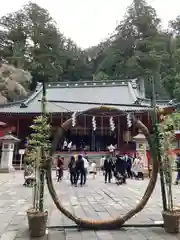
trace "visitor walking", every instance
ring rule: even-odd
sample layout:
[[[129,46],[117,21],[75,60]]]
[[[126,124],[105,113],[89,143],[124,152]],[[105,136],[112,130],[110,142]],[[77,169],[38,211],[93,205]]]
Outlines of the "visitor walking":
[[[140,156],[139,160],[138,169],[138,179],[140,179],[144,180],[144,163],[142,158]]]
[[[58,156],[57,163],[57,181],[60,182],[58,181],[62,180],[63,174],[64,160],[64,158],[60,156]]]
[[[144,165],[143,161],[140,157],[136,157],[134,160],[132,167],[133,174],[135,178],[135,179],[139,180],[141,178],[143,181],[144,179]]]
[[[115,177],[117,181],[116,183],[119,184],[117,185],[124,183],[125,185],[126,181],[126,175],[127,163],[124,157],[117,156],[116,158],[115,169]]]
[[[68,165],[70,176],[70,181],[72,185],[76,184],[76,167],[75,169],[76,165],[75,158],[74,156],[71,156],[70,161]]]
[[[71,152],[72,146],[72,141],[69,142],[67,148],[68,146],[68,151]]]
[[[133,174],[131,168],[132,170],[132,160],[133,162],[132,157],[128,156],[126,163],[127,161],[127,170],[126,168],[127,173],[127,177],[132,179],[133,178]]]
[[[103,170],[105,158],[103,155],[100,160],[100,171],[102,171],[103,173],[104,169]]]
[[[63,151],[67,151],[68,149],[68,143],[66,139],[65,139],[63,143]]]
[[[107,183],[107,179],[110,184],[112,177],[113,162],[112,159],[108,157],[108,158],[105,159],[103,168],[105,173],[104,176],[105,174],[105,183]]]
[[[84,162],[84,166],[83,179],[83,184],[86,184],[88,170],[89,166],[89,163],[87,159],[88,158],[82,157],[82,159]]]
[[[76,187],[80,176],[80,185],[82,186],[84,182],[84,174],[85,176],[84,171],[85,173],[84,165],[84,161],[82,157],[82,155],[78,155],[76,162],[76,168],[75,166],[76,172],[76,180],[75,185]]]
[[[139,159],[135,156],[134,160],[132,164],[132,168],[131,168],[133,175],[134,178],[137,178],[138,173],[137,168],[137,164],[138,166]]]
[[[177,175],[175,183],[177,186],[179,184],[180,176],[180,155],[178,152],[176,159],[177,173]]]

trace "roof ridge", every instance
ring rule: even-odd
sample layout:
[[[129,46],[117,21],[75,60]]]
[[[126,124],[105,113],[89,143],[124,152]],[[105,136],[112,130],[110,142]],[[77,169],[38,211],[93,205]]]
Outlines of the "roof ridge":
[[[62,81],[50,82],[46,83],[49,85],[60,84],[64,85],[65,84],[77,84],[92,83],[92,84],[95,83],[101,83],[105,82],[106,83],[121,82],[132,82],[137,80],[137,78],[132,78],[134,79],[118,79],[102,80],[88,80],[72,81]]]
[[[42,91],[43,87],[42,83],[39,83],[39,81],[35,90],[29,97],[27,100],[21,103],[20,108],[27,108],[29,103],[33,100],[34,100],[34,97],[35,99],[37,95]]]
[[[56,83],[52,82],[47,84],[47,88],[82,88],[87,87],[85,88],[92,87],[110,87],[123,86],[127,86],[129,82],[127,81],[109,81],[111,82],[105,81],[93,81],[89,82],[59,82],[61,83],[55,82]]]
[[[171,101],[175,101],[175,99],[169,99],[171,100],[163,99],[165,100],[161,99],[157,99],[156,102],[162,102],[169,103]],[[151,101],[151,99],[149,98],[137,98],[138,100],[143,101]]]

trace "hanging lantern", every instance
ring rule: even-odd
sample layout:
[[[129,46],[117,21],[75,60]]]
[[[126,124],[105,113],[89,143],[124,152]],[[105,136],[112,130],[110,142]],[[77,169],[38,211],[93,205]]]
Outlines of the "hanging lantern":
[[[93,131],[96,131],[97,126],[96,125],[96,121],[95,116],[93,116],[92,121]]]
[[[75,111],[72,115],[72,127],[75,127],[76,123],[76,113]]]
[[[129,114],[127,114],[127,125],[129,129],[132,125],[131,116],[130,114]]]
[[[114,117],[110,117],[109,122],[111,131],[114,131],[115,129],[115,124],[113,118]]]

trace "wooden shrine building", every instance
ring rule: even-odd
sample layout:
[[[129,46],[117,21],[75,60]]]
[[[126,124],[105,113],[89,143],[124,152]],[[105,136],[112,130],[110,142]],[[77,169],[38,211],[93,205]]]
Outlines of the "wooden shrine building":
[[[128,112],[133,113],[146,125],[152,130],[152,126],[151,115],[152,109],[150,106],[150,100],[145,98],[145,91],[143,81],[134,80],[126,80],[122,81],[118,80],[111,81],[71,82],[51,83],[47,84],[47,91],[46,95],[47,103],[46,107],[48,112],[53,130],[60,126],[65,120],[71,117],[72,113],[93,109],[87,113],[89,114],[83,114],[80,123],[71,129],[73,130],[67,132],[66,137],[78,149],[81,142],[83,141],[89,151],[99,151],[106,150],[108,144],[117,144],[117,148],[121,150],[126,142],[130,142],[135,134],[134,129],[127,127],[127,122],[126,115],[122,112]],[[0,105],[0,121],[5,122],[21,141],[17,147],[23,149],[25,144],[25,140],[31,131],[29,127],[32,123],[33,118],[41,113],[42,84],[38,84],[36,89],[26,100]],[[158,105],[167,112],[172,111],[172,107],[169,101],[158,101]],[[113,132],[110,126],[109,121],[110,117],[113,117],[115,128]],[[93,115],[95,116],[96,122],[96,131],[93,131],[92,122]],[[0,133],[1,137],[5,133],[3,128]],[[60,103],[55,101],[65,101]],[[107,104],[111,102],[111,107]]]

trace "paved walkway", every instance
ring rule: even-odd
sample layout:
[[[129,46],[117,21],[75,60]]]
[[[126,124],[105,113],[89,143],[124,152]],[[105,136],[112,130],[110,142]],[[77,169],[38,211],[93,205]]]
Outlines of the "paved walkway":
[[[78,216],[93,219],[111,219],[125,212],[137,204],[137,203],[142,196],[149,180],[147,179],[143,181],[129,180],[126,186],[117,186],[113,183],[109,184],[105,184],[103,180],[103,176],[98,175],[94,181],[90,175],[86,186],[74,188],[70,185],[66,175],[62,183],[58,183],[54,180],[55,187],[60,198],[64,205]],[[23,187],[23,172],[17,171],[11,174],[0,174],[0,240],[29,240],[27,228],[26,210],[31,206],[32,198],[32,189]],[[175,236],[166,234],[162,228],[133,228],[123,229],[120,231],[85,231],[79,232],[75,229],[58,230],[54,228],[50,228],[47,235],[44,239],[57,240],[101,240],[114,240],[118,239],[129,240],[164,239],[180,239],[180,235]],[[158,183],[151,199],[143,211],[127,222],[133,224],[152,223],[162,220],[161,213],[161,209],[160,184]],[[56,209],[46,188],[45,193],[45,206],[48,210],[49,214],[48,226],[65,226],[75,224],[65,217]],[[177,200],[180,199],[180,186],[174,186],[175,199],[176,205],[180,204]]]

